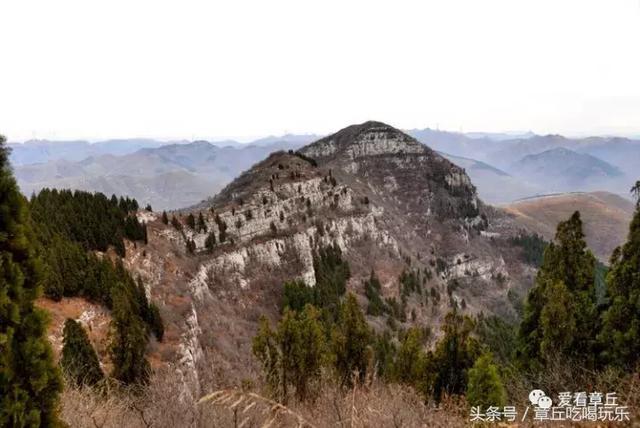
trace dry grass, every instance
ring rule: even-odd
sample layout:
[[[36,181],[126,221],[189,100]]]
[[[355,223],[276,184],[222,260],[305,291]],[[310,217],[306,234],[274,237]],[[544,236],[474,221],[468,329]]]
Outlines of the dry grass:
[[[605,192],[594,192],[592,193],[571,193],[525,200],[508,205],[505,209],[517,217],[517,221],[549,240],[553,239],[558,222],[568,219],[574,211],[579,210],[584,224],[584,229],[587,243],[601,261],[607,262],[614,248],[621,244],[626,240],[629,224],[633,215],[634,207],[632,202],[616,195]]]
[[[197,415],[197,410],[193,403],[186,402],[180,399],[179,394],[181,381],[174,371],[162,370],[155,373],[148,388],[143,391],[135,391],[112,387],[106,385],[101,389],[94,389],[87,387],[75,387],[67,382],[61,400],[62,419],[71,427],[120,428],[169,427],[196,427]]]
[[[207,427],[221,426],[246,427],[386,427],[462,427],[467,425],[468,411],[463,400],[446,400],[438,408],[426,405],[421,397],[412,388],[375,382],[367,387],[362,386],[347,390],[329,385],[324,388],[313,402],[302,403],[298,402],[285,406],[254,392],[237,389],[217,391],[201,399],[202,414],[200,426]]]
[[[469,427],[469,407],[463,398],[447,398],[438,406],[425,402],[422,396],[409,387],[372,380],[366,385],[360,385],[348,390],[343,389],[326,379],[312,402],[290,402],[286,405],[276,402],[263,393],[261,387],[246,383],[244,388],[220,388],[206,395],[197,403],[181,401],[179,392],[181,381],[173,371],[159,371],[153,376],[150,386],[143,392],[135,393],[114,389],[99,392],[86,388],[67,387],[62,398],[62,416],[71,427],[139,428],[150,427],[243,427],[337,427],[341,428],[364,427]],[[613,426],[640,426],[640,372],[628,373],[610,371],[595,373],[576,369],[567,364],[557,364],[536,378],[518,375],[507,378],[508,403],[520,409],[527,407],[528,392],[539,387],[553,398],[561,391],[577,392],[581,391],[618,392],[619,404],[628,406],[632,415],[632,422]],[[511,426],[599,426],[586,423],[581,424],[535,423],[529,421]]]

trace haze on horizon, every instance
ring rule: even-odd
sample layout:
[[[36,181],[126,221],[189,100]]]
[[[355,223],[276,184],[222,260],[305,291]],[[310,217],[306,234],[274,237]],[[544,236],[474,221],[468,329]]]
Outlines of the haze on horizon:
[[[640,56],[636,55],[640,36],[640,3],[636,0],[599,1],[595,0],[539,1],[459,0],[444,2],[327,1],[310,3],[290,0],[221,2],[188,1],[86,2],[63,0],[56,2],[27,0],[0,3],[0,50],[3,64],[0,68],[0,131],[13,142],[35,138],[96,140],[123,137],[145,137],[161,139],[215,139],[303,133],[327,134],[345,126],[374,118],[404,129],[429,127],[453,131],[531,131],[541,134],[640,136]]]

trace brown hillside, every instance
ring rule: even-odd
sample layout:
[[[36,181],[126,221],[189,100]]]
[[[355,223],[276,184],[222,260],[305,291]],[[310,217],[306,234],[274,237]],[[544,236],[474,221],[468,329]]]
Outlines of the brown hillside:
[[[556,227],[559,222],[568,218],[576,210],[580,211],[584,224],[587,243],[601,261],[607,262],[613,250],[625,241],[634,209],[632,202],[617,195],[606,192],[593,192],[591,193],[574,193],[545,196],[519,201],[506,206],[506,210],[515,215],[518,221],[526,227],[540,234],[550,241],[554,236]]]

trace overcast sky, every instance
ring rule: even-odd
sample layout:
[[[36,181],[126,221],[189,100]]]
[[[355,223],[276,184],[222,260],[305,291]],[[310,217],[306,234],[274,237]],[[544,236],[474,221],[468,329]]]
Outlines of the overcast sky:
[[[594,134],[640,134],[640,0],[531,0],[351,1],[345,0],[167,1],[9,0],[0,2],[0,131],[13,141],[35,138],[77,138],[100,139],[115,137],[196,138],[255,136],[286,133],[327,133],[353,123],[375,118],[401,128],[429,127],[459,131],[533,130],[538,133]]]

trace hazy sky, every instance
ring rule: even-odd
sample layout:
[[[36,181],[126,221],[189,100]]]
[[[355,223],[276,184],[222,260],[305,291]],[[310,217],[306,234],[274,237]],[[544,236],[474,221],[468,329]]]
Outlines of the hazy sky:
[[[401,128],[428,127],[468,131],[532,130],[539,133],[598,134],[611,133],[640,135],[640,0],[530,0],[353,1],[343,0],[171,1],[5,0],[0,2],[0,132],[15,141],[33,138],[82,138],[99,139],[111,137],[206,138],[229,136],[253,136],[291,132],[326,133],[353,123],[375,118]]]

